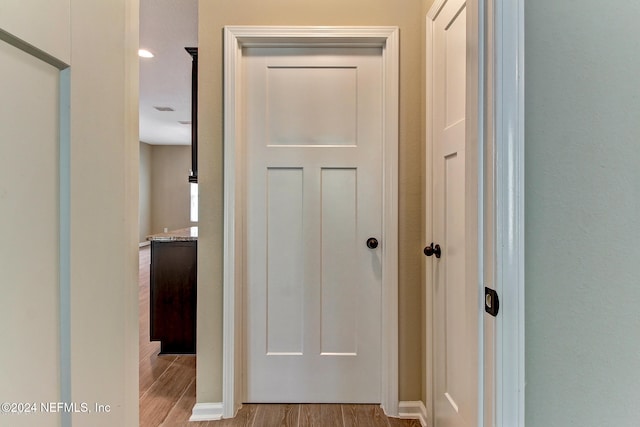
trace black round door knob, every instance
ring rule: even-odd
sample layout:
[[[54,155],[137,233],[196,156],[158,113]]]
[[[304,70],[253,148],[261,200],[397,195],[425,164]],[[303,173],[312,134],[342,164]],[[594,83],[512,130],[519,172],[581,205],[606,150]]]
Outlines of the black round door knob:
[[[441,257],[441,249],[440,245],[436,244],[435,247],[433,243],[430,244],[430,245],[424,248],[424,253],[426,256],[430,256],[435,255],[436,259]]]
[[[377,248],[379,244],[377,239],[372,237],[367,240],[366,244],[369,249],[373,249]]]

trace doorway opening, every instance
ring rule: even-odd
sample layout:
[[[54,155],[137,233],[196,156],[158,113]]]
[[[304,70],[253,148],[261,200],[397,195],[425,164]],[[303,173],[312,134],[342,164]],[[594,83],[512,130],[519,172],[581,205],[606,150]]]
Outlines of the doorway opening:
[[[246,172],[245,159],[239,154],[244,152],[245,140],[238,138],[245,127],[242,114],[236,114],[236,109],[244,103],[241,94],[244,45],[249,43],[252,47],[285,45],[302,47],[319,46],[376,46],[382,49],[382,62],[384,81],[383,124],[383,215],[382,232],[384,244],[382,248],[382,263],[385,267],[382,272],[382,304],[381,405],[387,414],[394,415],[398,414],[397,357],[398,344],[397,327],[397,209],[398,75],[398,29],[394,27],[319,28],[309,27],[225,27],[225,63],[228,69],[225,79],[225,183],[224,258],[223,349],[223,417],[233,417],[244,398],[241,372],[245,356],[242,347],[242,321],[245,263],[246,244],[243,229],[245,223],[247,191],[242,184]]]
[[[194,62],[191,52],[184,48],[198,47],[198,0],[140,0],[139,21],[139,47],[150,53],[139,59],[139,123],[140,143],[139,188],[139,396],[140,426],[156,426],[164,423],[182,423],[188,421],[195,401],[195,354],[183,355],[183,350],[166,341],[174,341],[179,332],[167,330],[168,322],[154,322],[154,317],[170,317],[165,304],[164,315],[159,315],[154,302],[150,273],[151,250],[147,236],[197,227],[197,189],[193,189],[194,167],[192,160],[192,67]],[[185,303],[177,293],[170,296],[172,301],[181,301],[180,309],[192,311],[191,315],[180,318],[193,320],[195,334],[195,305]],[[195,299],[195,279],[189,278],[191,284],[188,300]],[[195,353],[195,338],[192,338],[193,348],[190,352]],[[156,341],[160,335],[169,338]]]

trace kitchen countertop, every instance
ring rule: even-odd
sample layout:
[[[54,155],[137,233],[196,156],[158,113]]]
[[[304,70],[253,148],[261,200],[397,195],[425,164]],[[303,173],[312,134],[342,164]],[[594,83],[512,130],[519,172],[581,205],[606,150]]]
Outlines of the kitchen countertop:
[[[166,242],[179,241],[197,241],[198,235],[198,226],[194,227],[190,227],[171,231],[165,233],[161,233],[147,236],[148,241]]]

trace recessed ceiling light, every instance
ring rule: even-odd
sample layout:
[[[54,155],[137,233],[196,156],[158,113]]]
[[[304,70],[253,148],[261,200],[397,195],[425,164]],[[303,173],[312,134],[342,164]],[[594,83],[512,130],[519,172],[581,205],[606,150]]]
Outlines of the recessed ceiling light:
[[[165,112],[166,111],[175,111],[172,107],[164,106],[154,106],[155,109],[159,111]]]
[[[154,56],[154,54],[149,51],[145,49],[139,49],[138,53],[139,57],[146,58],[153,58]]]

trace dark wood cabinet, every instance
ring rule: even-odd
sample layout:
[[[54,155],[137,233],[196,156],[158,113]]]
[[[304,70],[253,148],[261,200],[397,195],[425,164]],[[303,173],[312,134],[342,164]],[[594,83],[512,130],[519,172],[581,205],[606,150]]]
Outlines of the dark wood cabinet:
[[[161,341],[161,346],[160,354],[195,354],[196,350],[197,252],[197,241],[151,241],[150,291],[150,337],[152,341]]]

